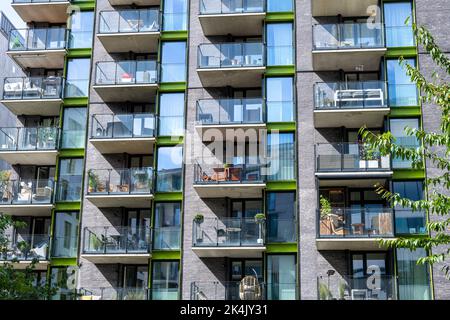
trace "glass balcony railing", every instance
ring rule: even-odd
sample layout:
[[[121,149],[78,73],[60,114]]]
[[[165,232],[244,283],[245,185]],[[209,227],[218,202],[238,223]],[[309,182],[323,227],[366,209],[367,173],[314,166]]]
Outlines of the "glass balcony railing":
[[[155,137],[156,131],[156,118],[154,114],[146,113],[140,114],[96,114],[92,116],[92,126],[91,139],[104,139],[127,138],[144,138]]]
[[[410,209],[405,209],[401,208],[394,210],[395,214],[395,233],[399,235],[418,234],[427,234],[426,221],[426,211],[413,211]]]
[[[156,279],[152,281],[151,298],[153,300],[178,300],[179,298],[179,285],[178,281],[170,280],[158,280]]]
[[[147,194],[149,195],[153,193],[153,183],[154,179],[153,168],[149,167],[144,167],[142,168],[118,169],[92,169],[88,171],[88,194],[91,195],[121,195],[134,194]]]
[[[389,156],[381,156],[379,152],[370,148],[362,143],[336,143],[332,144],[316,144],[316,172],[345,172],[390,170],[391,166]]]
[[[265,122],[264,102],[262,98],[250,98],[246,99],[215,99],[201,100],[197,101],[197,124],[210,125],[208,124],[216,125],[239,124],[251,124],[255,123],[257,124]]]
[[[388,83],[389,101],[389,106],[393,107],[397,107],[418,106],[419,104],[419,92],[417,87],[415,83],[404,84],[392,83]]]
[[[16,234],[14,239],[8,239],[4,250],[0,251],[0,260],[9,261],[25,261],[40,260],[38,261],[48,260],[48,255],[50,239],[49,235],[41,234]]]
[[[158,70],[156,61],[146,60],[129,60],[125,61],[117,61],[97,62],[96,67],[95,85],[124,85],[147,84],[155,84],[158,80]]]
[[[318,282],[318,299],[321,300],[397,300],[396,285],[396,278],[393,276],[374,273],[373,275],[349,276],[334,275],[332,276],[319,276],[317,280]]]
[[[63,90],[63,78],[59,77],[9,77],[4,79],[3,94],[3,100],[26,100],[37,99],[61,99]]]
[[[201,164],[196,162],[194,169],[194,178],[195,184],[235,184],[258,183],[263,183],[265,180],[265,176],[263,176],[263,169],[265,165],[254,163],[256,164],[239,164],[235,165],[231,164],[209,164],[204,161]]]
[[[127,9],[123,10],[101,11],[99,15],[100,20],[99,25],[99,34],[124,33],[156,32],[160,31],[160,14],[159,9]]]
[[[402,25],[398,26],[386,26],[386,45],[389,49],[389,47],[411,47],[415,46],[415,39],[412,26]]]
[[[13,4],[16,3],[53,3],[64,2],[68,2],[71,0],[12,0]]]
[[[181,242],[181,226],[169,226],[167,227],[155,227],[153,230],[153,250],[179,250]]]
[[[163,169],[156,172],[156,184],[158,192],[178,192],[182,191],[183,181],[183,176],[181,168],[175,168],[171,169]]]
[[[46,179],[32,180],[24,179],[22,180],[4,180],[0,181],[0,191],[1,197],[0,204],[5,205],[18,205],[41,204],[49,204],[53,202],[54,181],[51,179]]]
[[[343,23],[339,24],[318,24],[313,26],[313,46],[314,50],[327,50],[350,49],[358,49],[381,48],[385,47],[384,34],[384,28],[382,24],[378,23]]]
[[[0,128],[0,151],[19,151],[54,150],[58,148],[59,134],[59,128],[55,127],[35,127],[31,128],[27,127],[23,127],[19,128]]]
[[[152,245],[152,233],[150,228],[145,227],[106,226],[108,227],[85,227],[84,230],[83,254],[143,254],[151,252]]]
[[[55,235],[52,237],[51,254],[52,258],[76,258],[78,254],[78,236],[76,235],[66,234],[68,235]]]
[[[342,82],[320,83],[315,84],[315,110],[332,109],[342,109],[377,108],[386,107],[387,105],[386,83],[383,81],[360,81],[356,82]]]
[[[318,210],[318,238],[367,238],[394,237],[394,216],[392,208],[375,208],[334,208],[329,212],[322,210]]]
[[[266,5],[265,4],[265,0],[219,0],[221,1],[213,0],[200,0],[200,14],[206,15],[207,14],[225,14],[254,13],[258,13],[265,12]]]
[[[265,240],[265,231],[266,229],[264,221],[256,221],[255,218],[233,218],[226,217],[222,218],[205,218],[203,222],[199,222],[193,221],[193,247],[233,247],[264,246]]]
[[[83,288],[79,290],[78,296],[78,300],[149,300],[150,292],[148,288],[135,288],[133,287],[125,288],[103,287],[101,288]]]
[[[266,221],[267,226],[266,231],[266,241],[269,243],[293,243],[297,241],[297,223],[295,217],[293,217],[290,219],[281,219],[273,215],[269,214]]]
[[[231,43],[209,44],[201,44],[198,48],[198,66],[200,69],[215,68],[228,68],[251,67],[260,67],[265,65],[264,45],[259,42],[248,42],[244,43]]]
[[[66,48],[67,34],[67,29],[63,27],[53,27],[49,28],[18,29],[11,30],[9,37],[9,51],[30,51],[53,50],[61,50]]]
[[[258,282],[251,286],[242,286],[240,281],[227,281],[223,282],[215,281],[204,281],[200,282],[191,282],[191,300],[296,300],[297,284],[295,283],[268,283]]]

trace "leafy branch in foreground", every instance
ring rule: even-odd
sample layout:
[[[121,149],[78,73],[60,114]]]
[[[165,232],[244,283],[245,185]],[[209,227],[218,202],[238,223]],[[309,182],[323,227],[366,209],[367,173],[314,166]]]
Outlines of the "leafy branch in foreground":
[[[425,184],[428,191],[428,197],[423,200],[414,201],[406,198],[402,198],[400,194],[391,192],[381,185],[376,185],[376,192],[393,205],[408,208],[413,212],[426,212],[437,217],[426,224],[428,235],[417,235],[409,237],[401,237],[396,239],[380,240],[381,245],[391,248],[408,248],[412,250],[424,247],[430,254],[417,260],[419,264],[430,264],[443,263],[442,269],[449,280],[450,278],[450,266],[448,260],[450,256],[450,139],[450,85],[444,78],[450,76],[450,60],[437,45],[433,37],[425,27],[412,24],[413,31],[418,43],[427,51],[437,68],[445,74],[441,77],[437,71],[433,73],[430,79],[425,76],[416,67],[409,64],[401,57],[398,62],[405,68],[407,74],[416,85],[421,94],[420,98],[422,102],[435,105],[441,114],[441,120],[438,132],[432,132],[421,129],[405,127],[406,136],[415,137],[418,143],[414,146],[408,146],[397,143],[397,139],[389,132],[375,134],[364,127],[360,129],[360,134],[369,147],[378,151],[383,155],[390,155],[395,158],[410,161],[413,169],[424,169],[426,161],[429,166],[439,169],[437,174],[425,178]],[[436,253],[432,253],[432,249],[440,248]]]

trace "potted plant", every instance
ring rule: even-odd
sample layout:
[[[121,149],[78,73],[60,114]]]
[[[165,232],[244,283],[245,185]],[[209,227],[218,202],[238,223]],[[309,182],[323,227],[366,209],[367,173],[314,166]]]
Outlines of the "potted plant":
[[[263,225],[266,219],[266,217],[264,213],[257,213],[255,216],[255,221],[259,227],[259,236],[257,240],[258,245],[259,244],[263,244],[264,242],[262,235],[263,235]]]
[[[333,230],[332,213],[332,209],[330,201],[326,198],[321,195],[319,201],[320,205],[320,234],[323,235],[329,235],[333,234]]]
[[[97,191],[98,181],[98,176],[90,170],[88,172],[88,192],[91,193]]]
[[[9,189],[8,186],[10,183],[10,181],[11,171],[7,170],[3,170],[1,171],[0,172],[0,190],[3,201],[9,201],[10,198],[12,198],[12,190],[8,190],[12,188],[10,187]]]
[[[201,214],[197,214],[194,218],[194,222],[198,224],[199,224],[203,223],[204,219],[204,216]]]
[[[201,214],[196,214],[193,220],[195,222],[196,226],[195,232],[196,236],[196,242],[202,242],[203,240],[203,233],[200,226],[204,221],[204,216]]]
[[[319,299],[322,300],[331,300],[333,297],[330,290],[329,290],[328,286],[324,283],[320,283],[319,286]]]

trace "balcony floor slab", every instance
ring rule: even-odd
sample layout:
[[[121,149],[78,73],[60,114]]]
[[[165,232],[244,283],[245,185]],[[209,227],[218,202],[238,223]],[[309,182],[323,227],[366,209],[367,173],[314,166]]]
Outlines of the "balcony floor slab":
[[[98,264],[119,264],[117,263],[124,264],[148,264],[151,257],[151,253],[137,253],[115,254],[89,254],[83,253],[85,254],[81,254],[81,257],[93,263]]]
[[[385,251],[388,249],[385,247],[380,247],[379,240],[381,238],[370,237],[372,238],[344,238],[346,239],[338,238],[324,238],[316,239],[316,245],[318,250],[368,250]],[[393,237],[389,238],[382,238],[384,239],[394,239]]]
[[[262,81],[262,77],[265,71],[266,67],[230,67],[228,68],[198,68],[197,71],[201,82],[204,87],[222,87],[231,86],[236,88],[243,87],[256,87],[261,86]]]
[[[363,48],[359,49],[355,48],[355,49],[324,50],[313,50],[313,62],[314,70],[318,71],[345,70],[343,71],[353,72],[361,68],[365,71],[378,71],[380,59],[384,56],[387,50],[386,48]]]
[[[67,23],[68,15],[67,10],[70,5],[70,1],[63,1],[59,2],[54,2],[20,3],[12,3],[11,5],[20,17],[26,22],[37,22],[60,23]]]
[[[64,67],[64,60],[66,53],[66,49],[58,49],[56,50],[40,50],[18,51],[7,51],[7,54],[23,68],[25,69],[30,68],[61,69],[65,68]]]
[[[222,183],[220,184],[194,184],[194,187],[198,194],[202,198],[221,198],[225,197],[234,198],[257,198],[262,197],[262,193],[266,186],[267,185],[264,183]]]
[[[136,53],[148,53],[157,52],[159,43],[160,31],[156,32],[147,32],[125,33],[107,33],[109,34],[101,33],[97,34],[97,36],[102,43],[106,51],[113,53],[122,52],[128,52],[132,51]]]
[[[8,215],[19,216],[36,216],[43,217],[47,216],[50,217],[54,205],[50,203],[44,203],[40,204],[36,203],[34,204],[0,204],[0,212]]]
[[[5,161],[12,165],[55,165],[57,157],[58,152],[55,150],[41,150],[19,151],[6,151],[0,150],[0,159]]]
[[[114,208],[118,207],[139,208],[150,208],[153,198],[153,194],[102,194],[89,194],[84,197],[87,199],[93,204],[99,208]]]
[[[381,108],[341,109],[332,109],[314,110],[314,122],[316,128],[328,128],[345,126],[347,128],[360,128],[365,125],[369,128],[379,127],[383,126],[384,118],[390,112],[390,108],[381,107]]]
[[[138,102],[147,102],[152,101],[156,94],[158,88],[158,84],[132,84],[110,85],[100,85],[96,84],[93,87],[103,100],[105,102],[125,102],[129,101]]]
[[[192,247],[192,251],[199,257],[204,258],[217,258],[221,257],[238,258],[261,258],[266,248],[265,246],[256,246],[244,247],[246,246],[238,247],[208,247]]]
[[[7,107],[13,114],[18,115],[30,115],[53,116],[58,116],[60,112],[60,107],[63,101],[62,99],[23,99],[21,100],[5,99],[0,102]]]
[[[10,262],[14,269],[21,270],[23,270],[31,266],[31,261],[19,261],[17,262],[13,262],[15,263]],[[48,266],[51,263],[47,260],[41,260],[43,261],[38,261],[34,266],[34,270],[41,270],[39,271],[47,270]],[[3,261],[0,261],[0,265],[4,264],[7,262]]]
[[[153,136],[153,138],[123,138],[101,139],[90,139],[90,141],[96,148],[100,153],[105,154],[125,153],[132,154],[154,154],[154,147],[156,140]]]
[[[312,0],[312,15],[316,17],[323,16],[336,16],[340,14],[345,17],[361,17],[369,15],[367,11],[370,6],[378,6],[378,0],[343,0],[339,1],[331,0]]]
[[[262,34],[263,28],[263,23],[266,15],[264,11],[257,13],[243,13],[221,14],[202,14],[198,16],[205,36],[210,36],[231,34],[234,36],[257,36]]]

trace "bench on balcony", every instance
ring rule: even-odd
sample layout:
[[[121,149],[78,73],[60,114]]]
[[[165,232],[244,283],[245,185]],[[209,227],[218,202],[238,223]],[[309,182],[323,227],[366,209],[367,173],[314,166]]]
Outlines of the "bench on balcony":
[[[343,90],[336,90],[334,94],[334,103],[336,107],[344,103],[354,103],[359,102],[361,103],[370,101],[371,102],[379,102],[382,106],[384,102],[384,94],[382,89],[347,89]]]

